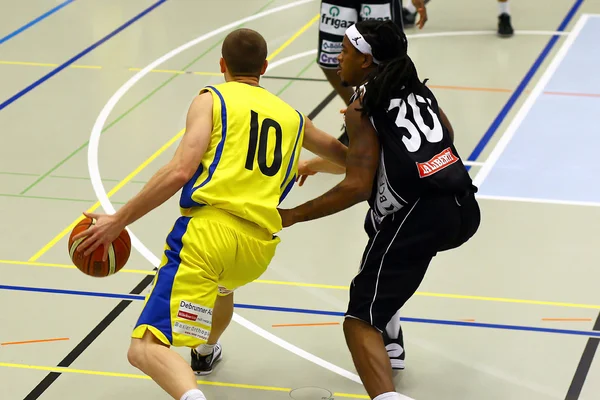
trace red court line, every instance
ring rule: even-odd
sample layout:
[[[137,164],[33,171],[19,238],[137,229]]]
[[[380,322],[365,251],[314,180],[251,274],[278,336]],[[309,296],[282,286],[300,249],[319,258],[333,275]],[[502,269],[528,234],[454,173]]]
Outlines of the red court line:
[[[53,342],[58,341],[62,341],[69,340],[69,338],[54,338],[52,339],[31,340],[27,341],[9,342],[0,343],[3,346],[10,345],[29,344],[34,343]]]
[[[547,91],[543,94],[554,95],[568,96],[581,97],[585,97],[600,98],[600,94],[586,93],[579,93],[563,92],[559,92]]]
[[[511,93],[515,90],[510,89],[500,88],[495,88],[473,87],[458,86],[438,85],[428,85],[429,88],[436,89],[457,90],[460,91],[473,91],[494,92],[507,93]]]
[[[271,326],[275,328],[280,327],[299,327],[320,326],[327,326],[340,325],[340,323],[338,322],[329,322],[325,323],[321,323],[301,324],[279,324],[273,325]]]
[[[428,85],[430,88],[435,89],[447,90],[466,91],[486,92],[497,93],[513,93],[514,89],[500,88],[472,87],[468,86],[435,85]],[[542,92],[548,95],[564,96],[571,97],[579,97],[600,98],[600,94],[596,93],[585,93],[567,92],[547,91]],[[525,90],[524,93],[530,93],[532,90]]]
[[[468,322],[475,322],[475,319],[462,319],[459,321]]]

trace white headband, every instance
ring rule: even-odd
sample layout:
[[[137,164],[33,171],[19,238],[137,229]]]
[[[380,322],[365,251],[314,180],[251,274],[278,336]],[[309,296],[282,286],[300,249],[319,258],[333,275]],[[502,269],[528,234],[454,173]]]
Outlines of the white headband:
[[[371,45],[365,40],[361,33],[357,29],[355,23],[346,30],[345,34],[356,49],[363,54],[368,54],[373,56]],[[381,63],[373,57],[373,62],[376,64]]]

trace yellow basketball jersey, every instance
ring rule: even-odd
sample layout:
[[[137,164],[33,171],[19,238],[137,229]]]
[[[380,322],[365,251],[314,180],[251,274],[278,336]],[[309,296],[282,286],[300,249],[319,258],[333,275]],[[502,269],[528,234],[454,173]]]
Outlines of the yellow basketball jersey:
[[[183,188],[179,203],[185,216],[186,209],[210,205],[252,222],[274,234],[283,228],[277,208],[294,185],[298,163],[304,137],[304,116],[280,99],[263,88],[237,82],[228,82],[218,85],[205,87],[201,92],[209,91],[213,97],[213,130],[209,146],[196,173]]]

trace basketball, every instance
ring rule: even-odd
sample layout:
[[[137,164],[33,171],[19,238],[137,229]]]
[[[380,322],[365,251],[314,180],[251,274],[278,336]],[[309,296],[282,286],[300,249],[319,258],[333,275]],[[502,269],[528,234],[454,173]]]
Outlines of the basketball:
[[[68,248],[70,257],[74,265],[85,274],[94,277],[106,277],[114,274],[124,267],[128,260],[131,250],[131,241],[128,232],[124,229],[117,238],[113,241],[108,250],[108,256],[106,261],[102,261],[103,254],[104,250],[103,246],[99,246],[96,250],[86,257],[82,252],[77,252],[77,248],[85,239],[85,237],[74,242],[73,237],[80,233],[85,231],[95,223],[95,220],[86,217],[75,226],[70,235],[68,243]]]

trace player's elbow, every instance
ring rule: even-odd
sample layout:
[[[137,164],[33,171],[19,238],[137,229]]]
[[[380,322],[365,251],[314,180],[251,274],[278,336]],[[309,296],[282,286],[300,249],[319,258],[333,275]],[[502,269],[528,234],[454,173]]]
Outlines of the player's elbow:
[[[177,167],[172,171],[171,175],[171,179],[178,185],[182,186],[190,180],[193,176],[195,172],[196,171],[189,168],[181,167]]]
[[[355,204],[368,200],[371,194],[372,187],[370,183],[360,180],[352,179],[354,180],[348,180],[345,182],[346,190],[348,197],[352,199]]]

